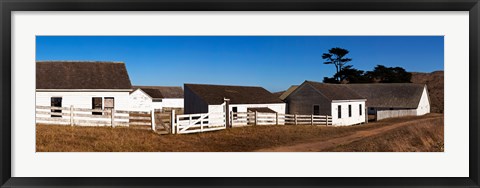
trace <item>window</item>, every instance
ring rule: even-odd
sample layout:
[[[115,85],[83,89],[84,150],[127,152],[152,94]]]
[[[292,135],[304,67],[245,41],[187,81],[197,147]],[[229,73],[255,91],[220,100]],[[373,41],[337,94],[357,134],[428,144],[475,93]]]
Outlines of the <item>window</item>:
[[[104,100],[104,108],[106,112],[106,115],[110,116],[111,114],[111,110],[115,109],[114,108],[114,98],[112,97],[105,97]]]
[[[338,117],[340,120],[341,116],[341,105],[338,105]]]
[[[359,114],[361,117],[363,109],[362,107],[362,104],[359,104]]]
[[[320,115],[319,109],[320,111],[319,106],[320,105],[314,105],[313,108],[313,115]]]
[[[51,97],[51,107],[62,107],[62,98],[60,97]],[[62,117],[62,115],[60,114],[59,116],[58,113],[61,113],[62,113],[62,110],[60,109],[51,109],[51,113],[56,113],[58,114],[51,114],[51,117]]]
[[[237,114],[236,113],[238,112],[238,108],[236,107],[232,107],[233,117],[235,119],[237,119]]]
[[[92,109],[98,109],[100,110],[104,109],[102,107],[102,98],[100,97],[92,97]],[[102,115],[102,112],[92,112],[92,115]]]
[[[351,105],[348,105],[348,111],[349,117],[352,117],[352,110]]]

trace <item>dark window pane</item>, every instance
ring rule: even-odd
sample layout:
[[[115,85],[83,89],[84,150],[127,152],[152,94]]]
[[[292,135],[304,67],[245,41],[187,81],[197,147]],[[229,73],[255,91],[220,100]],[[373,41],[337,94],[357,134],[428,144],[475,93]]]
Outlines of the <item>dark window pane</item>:
[[[362,107],[362,104],[359,104],[359,114],[361,117],[363,109]]]
[[[316,115],[320,115],[319,109],[320,111],[319,106],[320,105],[314,105],[313,114]]]
[[[338,105],[338,117],[340,120],[341,116],[341,105]]]
[[[102,107],[102,98],[100,97],[93,97],[92,100],[92,109],[100,109],[101,111]],[[102,115],[102,112],[92,112],[92,115]]]
[[[348,109],[349,117],[353,116],[352,115],[352,110],[351,105],[348,105]]]
[[[62,107],[62,98],[60,97],[52,97],[51,100],[51,107]],[[56,109],[51,109],[51,113],[58,113],[62,113],[62,110]],[[58,115],[56,114],[54,115],[52,114],[51,117],[62,117],[62,115]]]

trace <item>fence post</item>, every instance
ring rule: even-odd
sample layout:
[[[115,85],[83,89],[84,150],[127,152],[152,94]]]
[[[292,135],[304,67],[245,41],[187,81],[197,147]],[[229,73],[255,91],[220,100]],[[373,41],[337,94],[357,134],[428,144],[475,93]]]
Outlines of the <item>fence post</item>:
[[[314,115],[312,113],[311,118],[311,125],[315,124],[314,123]]]
[[[171,131],[170,129],[171,133],[171,134],[175,134],[175,110],[172,110],[171,113],[170,121]]]
[[[255,111],[255,125],[257,125],[258,121],[258,113],[259,112]]]
[[[156,131],[155,124],[155,114],[154,116],[155,111],[153,108],[151,111],[151,127],[154,132]]]
[[[233,115],[233,111],[230,111],[230,116],[228,117],[230,117],[229,121],[230,121],[229,125],[231,126],[229,127],[233,127],[233,122],[234,118]]]
[[[328,117],[330,116],[326,115],[325,118],[326,116],[325,120],[326,118],[326,126],[328,126],[328,122],[329,118]]]
[[[73,117],[74,113],[73,112],[73,105],[71,105],[70,108],[70,125],[73,126],[74,126]]]
[[[279,125],[278,121],[279,123],[278,119],[279,120],[278,112],[274,113],[276,114],[276,125]]]
[[[114,108],[111,108],[111,126],[114,127],[115,127],[114,120],[114,111],[115,113]]]
[[[295,125],[297,125],[297,114],[294,115]]]

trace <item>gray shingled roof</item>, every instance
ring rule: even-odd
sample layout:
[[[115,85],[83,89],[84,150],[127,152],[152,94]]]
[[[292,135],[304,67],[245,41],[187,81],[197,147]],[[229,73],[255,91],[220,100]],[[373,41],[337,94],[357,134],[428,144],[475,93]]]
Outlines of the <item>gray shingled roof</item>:
[[[36,89],[131,89],[131,83],[124,63],[114,62],[93,62],[71,61],[42,61],[40,62],[36,62]]]
[[[139,88],[141,89],[151,97],[155,99],[166,98],[183,98],[184,96],[183,90],[181,87],[177,86],[133,86],[134,89],[138,89]]]
[[[364,99],[366,98],[361,96],[344,84],[329,84],[311,81],[305,81],[305,83],[310,85],[325,96],[327,98],[330,100],[349,100]]]
[[[221,104],[224,102],[224,98],[230,99],[230,104],[257,104],[280,103],[285,103],[277,97],[265,89],[261,87],[247,86],[238,86],[216,85],[194,84],[184,84],[184,89],[188,88],[197,95],[201,98],[208,104]]]
[[[370,107],[398,108],[417,108],[419,103],[425,86],[424,84],[402,83],[377,83],[373,84],[345,84],[352,89],[360,95],[367,98],[367,106]]]
[[[281,100],[285,100],[289,95],[299,87],[298,85],[293,85],[290,87],[279,96],[279,97]]]

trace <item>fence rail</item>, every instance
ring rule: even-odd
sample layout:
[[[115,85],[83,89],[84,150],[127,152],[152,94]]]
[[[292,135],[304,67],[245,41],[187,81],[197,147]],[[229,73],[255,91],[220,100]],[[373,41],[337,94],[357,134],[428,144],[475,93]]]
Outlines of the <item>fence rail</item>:
[[[100,109],[77,108],[72,106],[70,107],[62,107],[40,106],[36,106],[36,123],[64,125],[77,126],[129,126],[131,125],[152,126],[153,129],[155,123],[151,116],[152,111],[138,111],[116,110],[112,108]]]
[[[251,112],[231,112],[231,123],[233,127],[253,125],[332,125],[332,120],[331,116],[323,115],[303,115],[289,114],[273,113]]]

